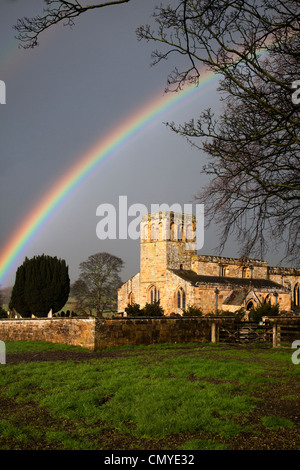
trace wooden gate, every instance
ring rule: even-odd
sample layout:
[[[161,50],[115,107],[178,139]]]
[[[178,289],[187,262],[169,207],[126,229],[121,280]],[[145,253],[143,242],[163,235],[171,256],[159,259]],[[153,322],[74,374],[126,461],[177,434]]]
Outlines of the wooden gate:
[[[220,324],[219,331],[219,342],[226,343],[237,343],[241,344],[258,342],[261,343],[261,342],[272,343],[273,331],[273,326],[269,324],[259,324],[255,322],[234,322],[233,325]]]
[[[251,322],[239,322],[229,318],[216,318],[212,321],[211,328],[211,342],[232,343],[238,343],[242,344],[251,343],[269,343],[276,347],[280,346],[282,344],[290,344],[296,340],[300,340],[300,317],[275,317],[266,318],[264,322],[259,323]]]

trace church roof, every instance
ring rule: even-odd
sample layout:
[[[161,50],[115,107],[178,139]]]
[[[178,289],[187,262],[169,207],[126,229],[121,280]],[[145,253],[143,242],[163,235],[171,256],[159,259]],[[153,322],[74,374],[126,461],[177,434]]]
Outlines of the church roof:
[[[271,289],[278,290],[286,292],[287,291],[286,287],[267,279],[249,278],[243,278],[219,276],[205,275],[201,275],[191,270],[175,269],[170,269],[168,270],[174,273],[174,274],[196,286],[197,285],[209,285],[209,284],[226,286],[235,288],[234,287],[238,286],[242,288],[253,288],[257,290],[266,289]]]
[[[241,289],[243,290],[232,290],[228,297],[224,300],[223,304],[226,305],[235,305],[240,306],[246,298],[248,294],[246,289]]]

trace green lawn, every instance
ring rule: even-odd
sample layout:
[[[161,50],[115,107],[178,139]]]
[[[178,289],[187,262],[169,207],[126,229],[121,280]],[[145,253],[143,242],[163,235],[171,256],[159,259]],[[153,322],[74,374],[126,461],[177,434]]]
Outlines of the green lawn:
[[[270,442],[277,442],[280,433],[292,435],[295,448],[300,448],[297,436],[297,414],[291,414],[291,403],[297,403],[300,367],[291,363],[291,349],[260,349],[232,348],[220,345],[163,345],[115,348],[97,353],[99,357],[82,360],[61,360],[38,362],[21,362],[15,365],[0,365],[1,408],[0,423],[0,448],[29,449],[171,449],[231,449],[243,444],[246,435],[251,443],[255,437],[265,435]],[[7,357],[11,354],[48,351],[77,352],[80,348],[44,343],[17,342],[6,343]],[[277,416],[275,407],[270,415],[268,406],[264,415],[265,400],[270,396],[274,400],[280,400],[281,407]],[[276,388],[280,389],[281,396],[273,395]]]

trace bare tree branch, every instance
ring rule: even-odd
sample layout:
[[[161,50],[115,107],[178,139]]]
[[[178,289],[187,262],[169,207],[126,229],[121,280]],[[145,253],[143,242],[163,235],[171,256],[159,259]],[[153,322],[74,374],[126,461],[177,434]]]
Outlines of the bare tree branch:
[[[47,5],[47,7],[43,9],[44,14],[41,16],[39,15],[32,18],[25,17],[18,20],[14,28],[18,33],[17,38],[20,42],[20,46],[24,48],[32,48],[38,45],[38,39],[41,33],[52,26],[64,21],[64,25],[68,25],[72,26],[74,23],[74,19],[85,12],[109,6],[119,5],[130,2],[130,0],[117,0],[98,3],[94,5],[90,5],[82,6],[78,0],[69,1],[63,0],[44,0]]]

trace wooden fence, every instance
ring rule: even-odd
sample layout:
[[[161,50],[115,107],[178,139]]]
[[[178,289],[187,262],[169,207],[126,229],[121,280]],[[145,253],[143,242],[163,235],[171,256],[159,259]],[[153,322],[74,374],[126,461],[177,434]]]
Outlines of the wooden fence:
[[[270,343],[274,347],[280,346],[282,344],[290,344],[295,340],[300,340],[300,318],[291,317],[287,318],[276,317],[267,319],[259,324],[254,322],[238,322],[230,323],[222,322],[212,325],[212,342],[231,343],[243,344],[252,343]]]

